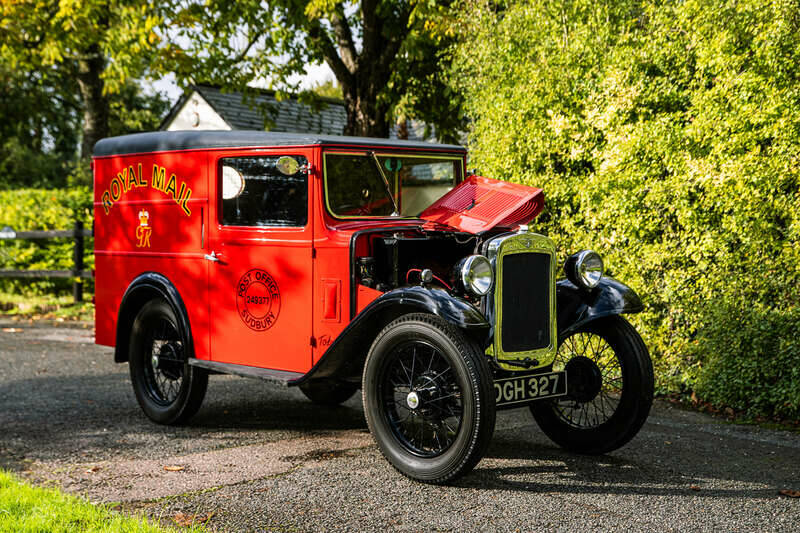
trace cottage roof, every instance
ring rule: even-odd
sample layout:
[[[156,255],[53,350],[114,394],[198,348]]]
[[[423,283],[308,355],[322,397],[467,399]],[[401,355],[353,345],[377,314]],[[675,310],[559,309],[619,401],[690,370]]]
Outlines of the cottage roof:
[[[191,88],[198,92],[232,129],[249,130],[265,130],[287,132],[314,133],[330,135],[342,135],[347,119],[342,99],[316,97],[317,105],[313,106],[302,103],[294,96],[278,100],[274,91],[262,90],[245,98],[241,92],[223,92],[220,88],[206,85],[196,85]],[[180,109],[181,101],[172,110]],[[164,123],[169,123],[169,116]],[[190,94],[188,90],[184,97]]]
[[[342,135],[347,122],[347,117],[343,100],[329,97],[315,96],[315,103],[311,105],[301,102],[295,94],[278,100],[276,91],[254,89],[253,93],[245,96],[240,92],[227,92],[218,87],[207,85],[192,85],[181,97],[171,109],[160,125],[159,130],[167,130],[187,103],[196,92],[218,116],[216,124],[220,128],[224,125],[233,130],[259,130],[330,135]],[[426,140],[424,123],[412,120],[408,124],[408,139],[413,140]],[[389,138],[397,138],[397,126],[392,126]]]

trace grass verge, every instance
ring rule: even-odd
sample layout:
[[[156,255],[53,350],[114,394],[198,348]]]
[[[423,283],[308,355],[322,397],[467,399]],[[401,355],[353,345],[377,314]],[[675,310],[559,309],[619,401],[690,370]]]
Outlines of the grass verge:
[[[0,531],[12,531],[18,533],[48,532],[53,533],[92,532],[115,533],[162,533],[179,531],[173,528],[166,528],[152,524],[143,518],[126,516],[116,514],[104,505],[94,505],[83,499],[63,493],[57,490],[33,487],[21,482],[11,474],[0,470]],[[181,530],[203,532],[204,528],[195,525]]]
[[[44,296],[25,294],[4,293],[0,291],[0,316],[13,316],[22,318],[45,319],[56,319],[86,321],[94,321],[94,304],[89,301],[75,304],[71,295],[57,296]],[[91,299],[91,293],[85,297]]]

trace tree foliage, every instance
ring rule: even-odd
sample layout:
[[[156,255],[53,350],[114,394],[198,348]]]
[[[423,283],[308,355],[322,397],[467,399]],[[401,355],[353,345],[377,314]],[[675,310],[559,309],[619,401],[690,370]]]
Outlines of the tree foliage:
[[[341,100],[342,98],[342,93],[341,89],[335,81],[331,79],[315,83],[311,88],[311,90],[315,95],[326,98],[333,98]]]
[[[58,179],[60,175],[68,173],[67,164],[74,159],[79,141],[80,124],[79,105],[71,95],[76,86],[68,80],[59,80],[58,84],[45,84],[42,74],[12,69],[0,61],[0,162],[0,185],[24,184],[31,186],[43,186]]]
[[[109,134],[110,95],[120,92],[127,83],[143,74],[155,55],[158,37],[154,30],[163,20],[160,5],[144,0],[63,0],[59,1],[10,0],[0,3],[0,59],[10,70],[36,74],[42,84],[56,86],[59,82],[74,85],[79,95],[83,119],[81,155],[88,158],[95,142]]]
[[[721,0],[647,1],[532,0],[488,5],[482,1],[466,3],[460,21],[460,43],[453,50],[455,68],[452,84],[465,96],[465,107],[472,122],[472,159],[482,173],[543,187],[548,198],[547,210],[537,223],[568,251],[592,246],[604,255],[610,274],[632,285],[643,296],[647,311],[636,320],[654,354],[662,390],[693,391],[703,399],[755,413],[800,417],[800,251],[798,207],[800,183],[800,10],[794,1],[725,2]]]
[[[157,36],[153,30],[161,20],[160,11],[143,1],[39,2],[20,0],[0,3],[0,114],[4,119],[0,125],[0,183],[13,187],[55,187],[90,182],[88,163],[76,163],[77,155],[88,156],[94,143],[101,137],[156,128],[167,108],[166,100],[159,95],[145,95],[135,78],[143,74],[156,52]]]
[[[254,0],[192,0],[182,1],[122,0],[57,1],[11,0],[0,3],[0,60],[13,69],[67,81],[76,87],[82,114],[82,156],[87,158],[96,140],[109,135],[110,97],[122,90],[131,79],[174,73],[181,85],[200,81],[248,93],[253,82],[265,82],[279,91],[297,91],[299,76],[310,63],[326,62],[333,71],[342,90],[348,118],[346,133],[373,136],[387,136],[393,122],[416,118],[434,125],[438,137],[452,141],[463,126],[456,96],[448,91],[438,65],[440,48],[452,38],[431,21],[443,19],[448,2],[373,0],[332,2],[328,0],[284,0],[266,3]],[[306,91],[302,98],[312,102],[313,91]]]
[[[61,188],[76,185],[91,185],[91,177],[88,163],[79,161],[79,148],[82,131],[82,102],[75,94],[75,82],[40,76],[38,72],[6,71],[0,65],[0,115],[4,120],[0,122],[0,189],[15,188]],[[127,81],[117,92],[108,96],[108,136],[156,129],[169,108],[169,101],[159,93],[148,93],[137,81]]]
[[[211,0],[180,3],[165,28],[166,44],[162,55],[164,68],[175,72],[180,82],[204,82],[246,92],[250,83],[264,79],[271,88],[283,91],[297,91],[298,76],[311,63],[328,63],[342,91],[348,118],[346,134],[387,137],[393,120],[415,118],[434,124],[440,137],[452,138],[463,124],[457,119],[462,115],[453,112],[453,99],[449,97],[438,64],[438,49],[449,38],[429,22],[446,12],[439,2],[384,0],[339,1],[321,0],[284,0],[266,3],[256,0]]]

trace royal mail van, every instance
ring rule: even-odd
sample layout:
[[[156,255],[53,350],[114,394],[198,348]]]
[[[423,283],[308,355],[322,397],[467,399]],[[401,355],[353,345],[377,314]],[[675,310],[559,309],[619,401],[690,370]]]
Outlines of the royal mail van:
[[[298,387],[314,402],[335,406],[361,389],[367,424],[384,456],[404,475],[428,483],[445,483],[473,469],[489,446],[497,409],[525,408],[549,437],[565,448],[582,453],[602,453],[621,447],[638,432],[649,412],[653,393],[653,368],[645,344],[622,315],[643,309],[638,295],[622,283],[604,275],[602,258],[588,249],[568,256],[562,268],[553,241],[535,231],[534,220],[545,204],[542,190],[466,173],[466,150],[459,146],[380,139],[240,131],[146,133],[103,139],[94,148],[96,291],[96,343],[113,347],[116,362],[127,362],[137,399],[146,416],[162,425],[183,423],[201,407],[210,373],[230,373]]]

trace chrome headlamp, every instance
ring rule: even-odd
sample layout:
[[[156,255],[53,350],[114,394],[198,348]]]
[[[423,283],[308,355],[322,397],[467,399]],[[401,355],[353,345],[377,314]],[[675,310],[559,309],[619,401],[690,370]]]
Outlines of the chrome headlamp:
[[[456,271],[457,277],[464,289],[475,296],[484,296],[491,290],[493,283],[493,270],[490,262],[484,255],[472,255],[461,260],[456,267]]]
[[[603,262],[600,256],[595,252],[591,250],[584,250],[568,257],[565,263],[564,268],[567,278],[574,284],[580,287],[591,289],[596,287],[603,275]]]

